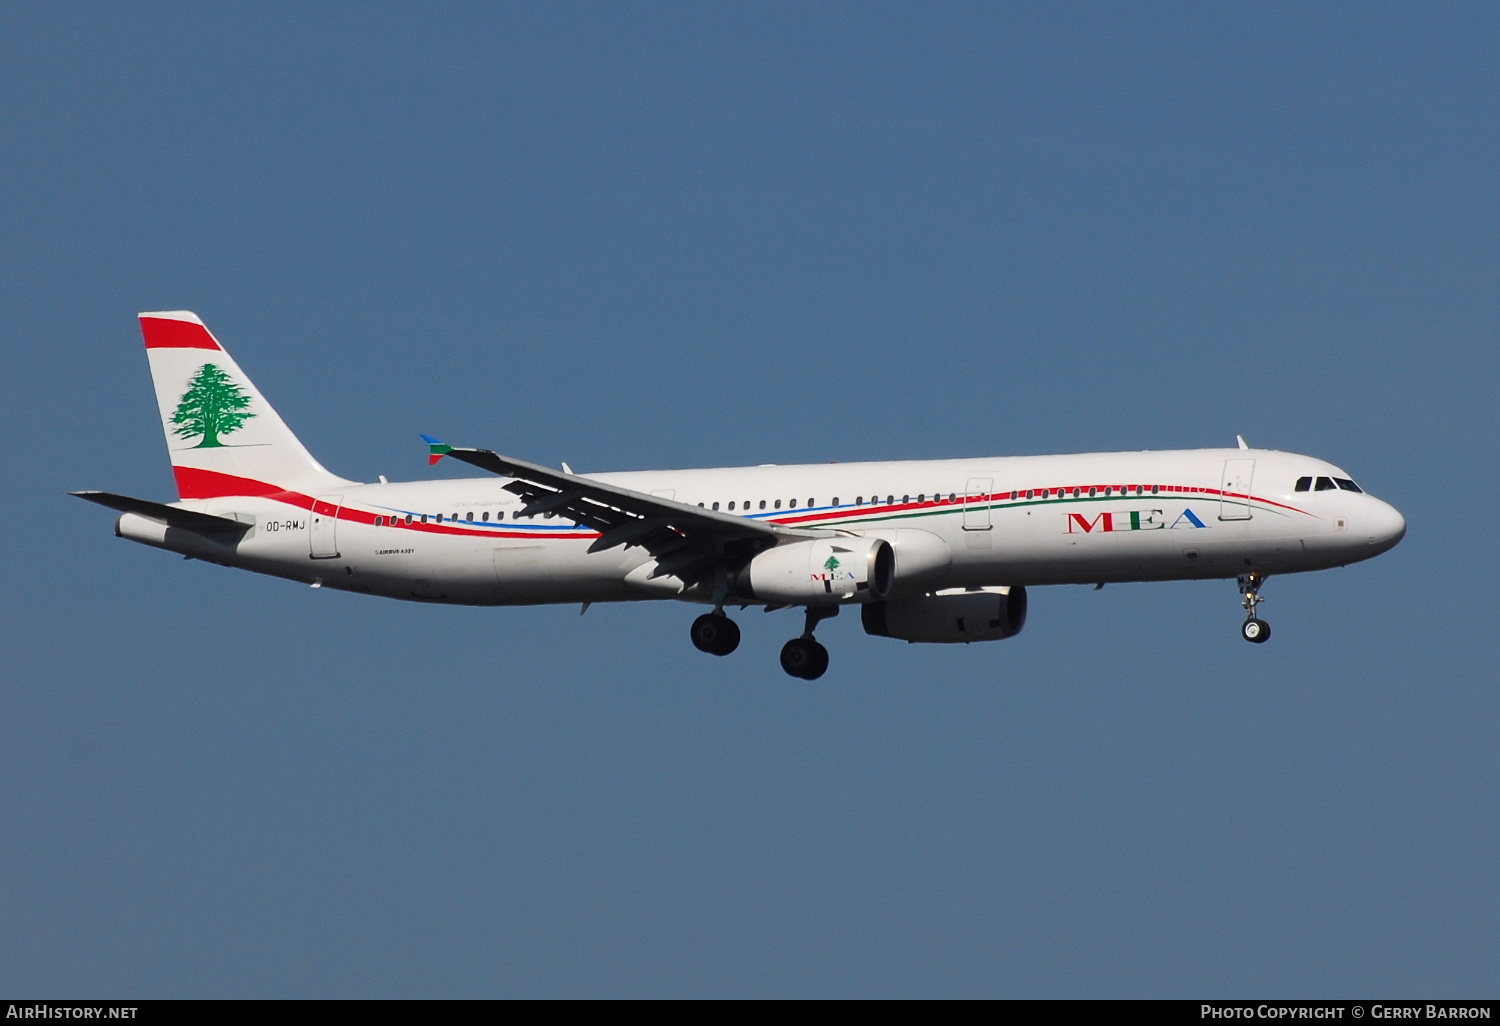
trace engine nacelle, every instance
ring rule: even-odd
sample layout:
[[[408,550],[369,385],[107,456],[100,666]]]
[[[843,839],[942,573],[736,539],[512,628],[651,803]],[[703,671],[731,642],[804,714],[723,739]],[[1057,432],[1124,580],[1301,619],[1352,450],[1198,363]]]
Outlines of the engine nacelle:
[[[895,558],[891,545],[880,538],[819,539],[790,543],[768,550],[754,557],[736,579],[738,590],[747,591],[759,601],[792,605],[826,605],[852,600],[880,600],[889,593],[894,576]]]
[[[914,596],[931,591],[950,573],[952,562],[951,550],[942,537],[924,530],[907,528],[860,531],[861,536],[885,540],[891,544],[895,555],[894,593],[899,596]]]
[[[951,589],[916,598],[869,603],[862,608],[862,623],[867,634],[914,642],[935,643],[963,643],[1005,639],[1018,634],[1024,626],[1027,610],[1027,596],[1024,586],[990,587],[974,590]]]

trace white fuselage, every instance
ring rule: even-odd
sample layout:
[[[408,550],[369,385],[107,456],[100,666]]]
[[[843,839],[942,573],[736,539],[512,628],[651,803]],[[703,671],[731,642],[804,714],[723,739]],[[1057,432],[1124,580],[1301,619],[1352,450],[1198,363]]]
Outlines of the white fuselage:
[[[590,475],[598,481],[733,515],[888,539],[896,547],[898,595],[955,588],[1262,576],[1317,570],[1364,560],[1392,548],[1406,530],[1397,510],[1368,494],[1348,490],[1296,491],[1298,478],[1348,478],[1342,470],[1315,458],[1268,450],[1205,449],[1044,456],[630,472]],[[253,524],[246,532],[219,541],[127,512],[116,530],[126,537],[211,561],[334,588],[404,599],[483,605],[618,601],[657,598],[705,599],[669,578],[647,579],[651,557],[639,546],[588,552],[598,533],[546,515],[516,519],[523,502],[505,489],[505,477],[349,485],[328,496],[288,491],[180,502],[180,506]],[[901,575],[903,553],[921,553],[923,573]],[[932,565],[932,553],[946,548],[946,567]],[[756,602],[754,595],[737,594],[733,601]]]

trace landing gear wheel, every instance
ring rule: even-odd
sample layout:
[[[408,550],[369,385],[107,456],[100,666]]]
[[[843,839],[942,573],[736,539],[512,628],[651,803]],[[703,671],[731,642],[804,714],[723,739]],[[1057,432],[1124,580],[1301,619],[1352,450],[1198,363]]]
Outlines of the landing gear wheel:
[[[701,651],[718,656],[724,656],[734,652],[740,642],[741,634],[737,624],[724,615],[717,613],[706,613],[697,618],[692,624],[690,632],[694,646]]]
[[[1254,643],[1263,643],[1270,638],[1270,625],[1257,617],[1257,606],[1265,600],[1259,592],[1266,579],[1264,573],[1252,572],[1238,576],[1238,584],[1242,599],[1242,606],[1246,610],[1247,618],[1242,625],[1241,633],[1245,640]]]
[[[782,668],[791,676],[806,680],[815,680],[825,673],[829,664],[829,654],[824,646],[810,638],[796,638],[787,642],[781,651],[780,660]]]

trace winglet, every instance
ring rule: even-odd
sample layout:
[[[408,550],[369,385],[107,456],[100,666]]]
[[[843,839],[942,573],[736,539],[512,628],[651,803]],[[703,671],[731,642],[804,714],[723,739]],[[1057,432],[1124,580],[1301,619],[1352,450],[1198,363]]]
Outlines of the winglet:
[[[435,465],[445,456],[452,452],[452,447],[426,434],[420,436],[429,444],[429,465]]]

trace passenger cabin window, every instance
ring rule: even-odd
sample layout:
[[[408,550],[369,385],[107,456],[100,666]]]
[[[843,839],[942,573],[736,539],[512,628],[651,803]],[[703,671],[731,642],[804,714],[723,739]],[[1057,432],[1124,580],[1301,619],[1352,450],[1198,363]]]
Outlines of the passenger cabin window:
[[[840,504],[838,497],[833,497],[830,504],[834,507],[838,507]]]
[[[720,503],[716,501],[712,503],[711,508],[716,511],[720,509]]]
[[[1335,478],[1334,480],[1340,489],[1357,493],[1361,493],[1362,489],[1352,480],[1343,478]]]
[[[1315,491],[1336,490],[1336,487],[1331,478],[1319,476],[1316,480]]]

